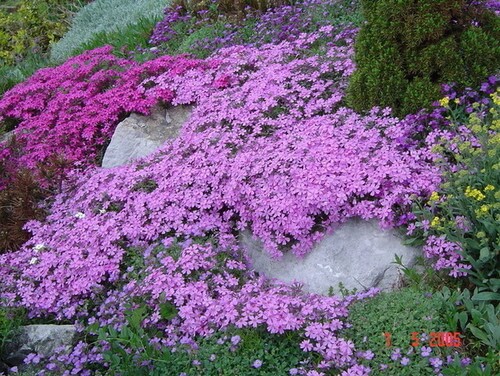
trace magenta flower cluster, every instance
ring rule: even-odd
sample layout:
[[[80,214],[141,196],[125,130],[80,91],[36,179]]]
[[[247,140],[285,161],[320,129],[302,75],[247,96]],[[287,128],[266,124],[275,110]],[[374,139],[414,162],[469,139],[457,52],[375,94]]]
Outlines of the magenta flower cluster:
[[[132,112],[147,114],[151,107],[157,102],[156,98],[146,97],[140,91],[139,83],[146,77],[168,71],[172,75],[180,74],[193,66],[204,65],[203,61],[166,56],[141,65],[111,55],[111,47],[102,47],[70,59],[59,67],[41,69],[27,81],[18,85],[6,93],[0,101],[0,122],[9,119],[19,123],[14,131],[20,152],[11,150],[4,144],[0,144],[0,164],[8,171],[14,171],[21,168],[27,168],[35,172],[42,166],[47,167],[53,157],[62,158],[68,163],[68,168],[84,167],[94,163],[98,157],[102,146],[110,139],[118,122]]]

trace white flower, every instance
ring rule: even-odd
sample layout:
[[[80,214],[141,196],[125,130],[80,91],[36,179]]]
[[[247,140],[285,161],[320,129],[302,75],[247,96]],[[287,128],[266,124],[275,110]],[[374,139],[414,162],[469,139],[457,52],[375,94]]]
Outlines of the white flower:
[[[85,214],[81,212],[77,212],[75,215],[76,218],[81,219],[85,218]]]
[[[33,265],[37,263],[38,259],[37,257],[33,257],[29,262],[30,265]]]
[[[36,252],[38,252],[44,249],[45,247],[45,245],[43,244],[36,244],[33,249]]]
[[[104,209],[99,209],[99,213],[102,214],[106,213],[106,210]]]

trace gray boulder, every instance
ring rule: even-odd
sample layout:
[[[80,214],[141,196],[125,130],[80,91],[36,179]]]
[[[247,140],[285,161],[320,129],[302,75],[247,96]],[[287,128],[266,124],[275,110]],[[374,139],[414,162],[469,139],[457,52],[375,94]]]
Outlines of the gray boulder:
[[[103,158],[102,167],[109,168],[123,165],[133,160],[149,155],[155,151],[167,140],[177,137],[182,126],[190,116],[192,111],[192,106],[180,106],[170,107],[166,109],[158,105],[152,110],[151,115],[147,116],[132,114],[118,125]]]
[[[2,357],[4,362],[11,367],[14,366],[23,366],[24,360],[29,353],[36,353],[44,357],[49,357],[55,354],[55,350],[59,347],[69,347],[76,341],[76,328],[72,325],[28,325],[20,328],[19,332],[12,342],[7,345],[6,354]]]
[[[395,288],[400,278],[399,266],[390,263],[395,260],[395,254],[402,257],[402,261],[406,267],[413,265],[417,256],[421,253],[418,249],[403,245],[402,240],[394,230],[382,230],[376,221],[364,221],[356,219],[352,219],[343,224],[330,235],[326,235],[302,260],[290,253],[286,253],[280,260],[273,260],[264,249],[261,241],[257,239],[248,231],[243,232],[240,237],[240,243],[247,253],[256,271],[268,277],[277,279],[288,283],[299,282],[303,284],[306,291],[319,294],[327,294],[331,286],[334,292],[339,293],[338,286],[340,282],[349,290],[356,288],[359,292],[372,287],[377,287],[384,291],[389,291]]]
[[[14,136],[14,132],[12,131],[1,134],[0,135],[0,143],[9,143],[11,141]]]

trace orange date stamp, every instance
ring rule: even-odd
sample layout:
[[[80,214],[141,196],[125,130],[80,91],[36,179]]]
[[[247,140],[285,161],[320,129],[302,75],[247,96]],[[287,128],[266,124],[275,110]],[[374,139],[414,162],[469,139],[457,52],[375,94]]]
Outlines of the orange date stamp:
[[[428,344],[431,347],[459,347],[462,345],[462,341],[460,337],[460,332],[430,332],[428,336],[429,339]],[[412,332],[410,338],[411,342],[411,346],[416,347],[420,346],[422,341],[419,332]],[[392,347],[392,336],[390,332],[385,332],[384,334],[386,347]]]

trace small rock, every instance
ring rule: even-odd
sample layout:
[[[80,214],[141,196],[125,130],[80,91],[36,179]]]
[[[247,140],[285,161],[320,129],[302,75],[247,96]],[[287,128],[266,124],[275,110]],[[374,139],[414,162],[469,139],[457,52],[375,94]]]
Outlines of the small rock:
[[[10,367],[20,367],[24,366],[24,359],[31,353],[35,352],[35,350],[27,347],[28,346],[24,346],[20,348],[20,349],[13,353],[6,356],[4,360],[6,364]]]
[[[303,259],[299,259],[291,253],[287,253],[279,260],[273,260],[263,249],[262,242],[254,237],[247,231],[242,233],[240,237],[240,243],[246,251],[256,271],[268,277],[277,279],[288,283],[299,282],[303,284],[306,291],[314,293],[327,295],[331,286],[335,293],[339,293],[338,284],[342,283],[349,291],[356,288],[359,292],[372,287],[377,287],[384,291],[389,291],[395,288],[400,276],[399,268],[393,262],[396,254],[403,257],[402,261],[407,266],[413,265],[417,256],[422,252],[417,249],[403,245],[402,240],[394,230],[382,230],[376,221],[364,221],[356,219],[352,219],[343,224],[330,235],[326,235]]]
[[[103,158],[102,167],[109,168],[124,165],[138,158],[147,156],[157,150],[167,140],[177,137],[181,128],[190,116],[192,111],[192,106],[184,106],[180,105],[166,109],[159,106],[155,107],[149,116],[133,114],[118,125]]]
[[[7,144],[11,141],[14,136],[14,132],[12,131],[1,134],[0,135],[0,143],[4,143],[5,142]]]
[[[44,357],[48,357],[54,354],[56,348],[63,346],[71,346],[75,340],[76,336],[76,331],[74,325],[28,325],[20,328],[20,332],[14,343],[19,345],[5,359],[14,359],[33,352]]]

